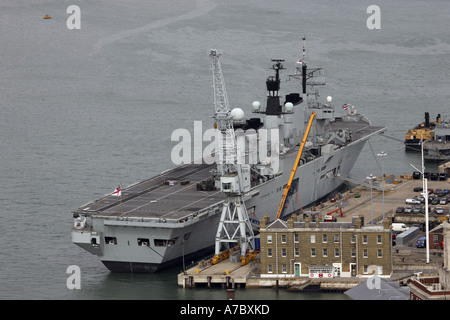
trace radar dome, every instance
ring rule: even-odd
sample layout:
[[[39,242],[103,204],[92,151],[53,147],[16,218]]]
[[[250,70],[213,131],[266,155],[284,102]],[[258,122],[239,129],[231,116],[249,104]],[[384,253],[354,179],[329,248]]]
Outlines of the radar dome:
[[[330,102],[328,103],[332,102],[332,97],[330,96],[327,97],[327,102]]]
[[[254,110],[258,110],[260,108],[261,104],[259,101],[254,101],[252,104]]]
[[[287,102],[285,105],[286,110],[288,111],[292,111],[294,106],[293,105],[291,102]]]
[[[240,108],[235,108],[231,110],[231,116],[233,119],[234,120],[242,120],[244,117],[244,111]]]

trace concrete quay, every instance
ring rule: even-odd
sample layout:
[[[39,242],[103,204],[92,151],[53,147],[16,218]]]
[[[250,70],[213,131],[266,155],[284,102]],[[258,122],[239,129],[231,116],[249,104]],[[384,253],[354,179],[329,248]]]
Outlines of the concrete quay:
[[[214,265],[209,260],[200,262],[198,265],[183,272],[178,275],[178,286],[180,287],[187,288],[194,287],[198,285],[201,285],[210,287],[214,285],[220,285],[227,288],[232,288],[245,286],[248,278],[255,267],[256,261],[253,261],[244,266],[241,266],[240,261],[236,262],[232,262],[229,258]]]

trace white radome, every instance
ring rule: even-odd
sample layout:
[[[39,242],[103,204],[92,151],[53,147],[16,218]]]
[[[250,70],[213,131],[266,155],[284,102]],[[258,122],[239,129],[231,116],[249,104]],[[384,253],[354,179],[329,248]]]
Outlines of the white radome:
[[[254,101],[252,104],[252,106],[254,110],[258,110],[260,108],[261,104],[259,101]]]
[[[231,116],[233,119],[234,120],[242,120],[244,117],[244,111],[240,108],[235,108],[231,110]]]

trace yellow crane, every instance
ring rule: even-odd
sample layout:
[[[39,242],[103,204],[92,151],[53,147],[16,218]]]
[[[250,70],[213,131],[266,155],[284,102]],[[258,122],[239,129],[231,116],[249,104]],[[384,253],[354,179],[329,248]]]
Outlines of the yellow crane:
[[[293,180],[302,154],[303,149],[311,127],[312,125],[313,120],[316,115],[314,112],[312,112],[306,129],[305,134],[301,143],[296,160],[294,165],[288,182],[283,193],[281,201],[277,212],[276,219],[279,219],[282,215],[287,205],[286,202],[291,186]]]

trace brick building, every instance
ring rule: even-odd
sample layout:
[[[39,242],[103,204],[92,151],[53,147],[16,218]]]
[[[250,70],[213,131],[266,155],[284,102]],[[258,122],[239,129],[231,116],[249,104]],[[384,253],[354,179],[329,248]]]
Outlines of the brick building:
[[[261,263],[261,277],[291,277],[300,276],[314,278],[324,278],[378,275],[382,277],[389,277],[392,272],[392,247],[390,219],[386,219],[381,225],[364,225],[363,218],[354,217],[352,222],[312,222],[308,217],[303,222],[294,215],[286,221],[279,220],[269,223],[269,216],[262,217],[260,225]]]

